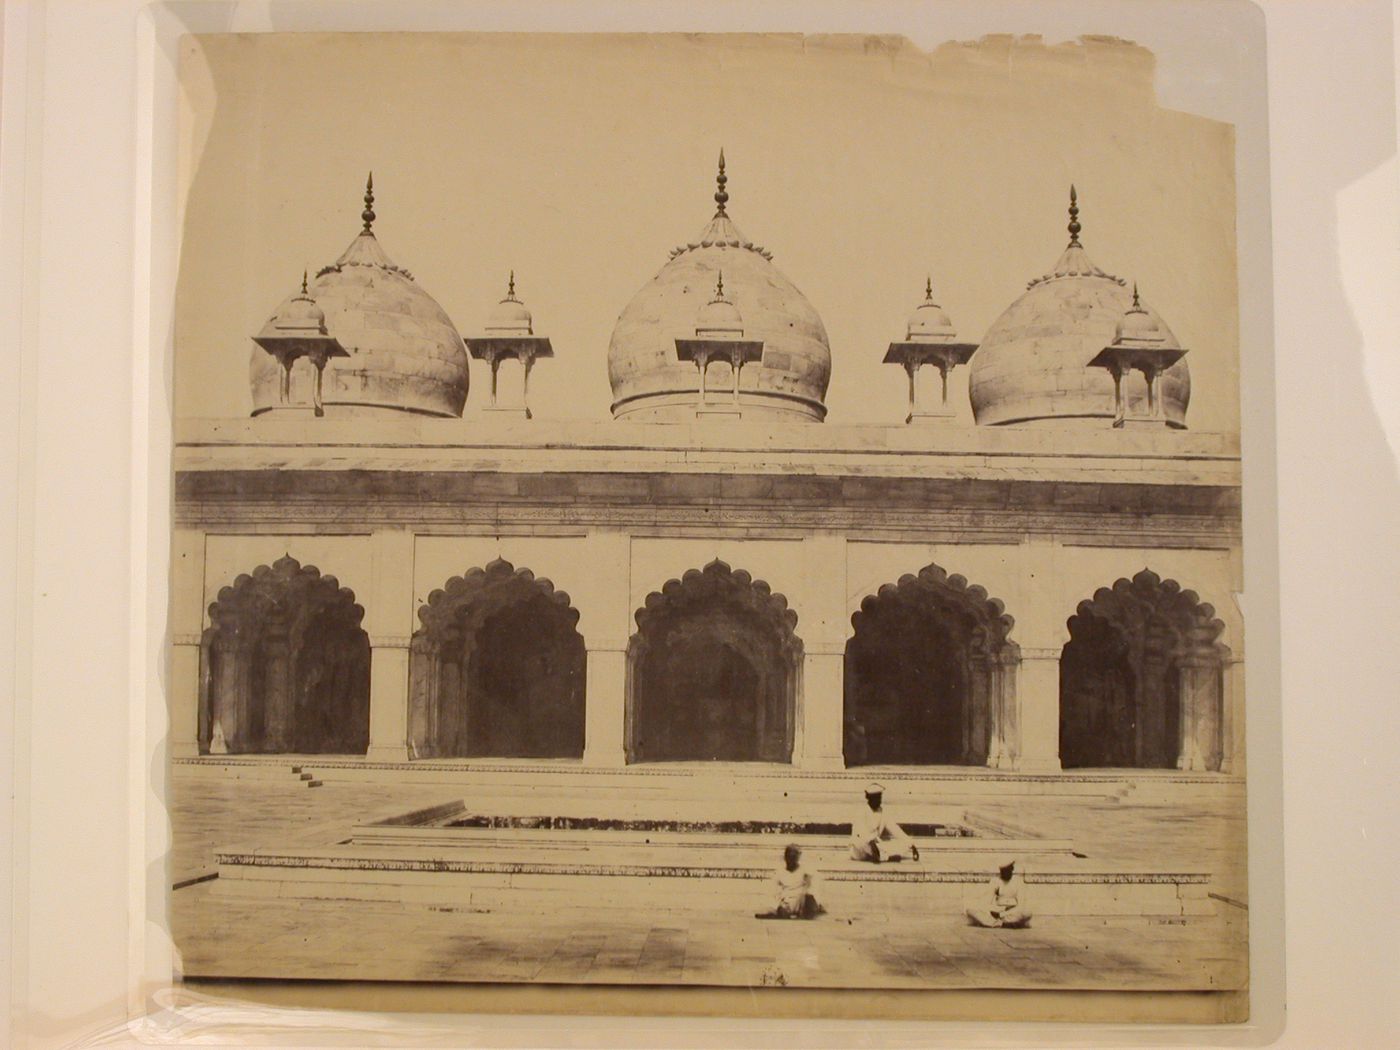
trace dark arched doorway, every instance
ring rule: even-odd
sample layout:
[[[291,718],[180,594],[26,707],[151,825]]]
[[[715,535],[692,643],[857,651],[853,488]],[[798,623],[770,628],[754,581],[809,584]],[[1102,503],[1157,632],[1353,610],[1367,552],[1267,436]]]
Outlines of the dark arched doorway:
[[[783,596],[772,594],[767,584],[716,560],[701,570],[691,570],[650,595],[636,615],[638,630],[629,644],[628,761],[734,761],[791,762],[794,713],[803,646],[795,634],[796,618]]]
[[[442,590],[434,591],[418,613],[423,625],[412,638],[410,673],[410,741],[416,757],[578,758],[583,754],[586,662],[585,642],[577,630],[578,615],[565,592],[556,591],[551,583],[500,559],[450,580]]]
[[[370,643],[361,623],[364,613],[351,591],[340,587],[336,579],[287,555],[270,566],[261,566],[221,590],[209,610],[211,625],[203,634],[199,742],[201,753],[315,753],[364,754],[368,747]]]
[[[1062,651],[1060,666],[1060,756],[1062,767],[1219,769],[1222,680],[1226,648],[1217,641],[1224,627],[1210,606],[1172,580],[1164,580],[1145,569],[1130,580],[1123,578],[1081,603],[1068,624],[1070,639]]]
[[[1007,639],[1013,623],[1001,603],[960,577],[932,564],[915,575],[907,575],[866,598],[853,618],[854,634],[846,646],[844,710],[846,764],[960,765],[1010,765],[1014,757],[1016,735],[1012,723],[1012,676],[1018,657],[1016,645]]]

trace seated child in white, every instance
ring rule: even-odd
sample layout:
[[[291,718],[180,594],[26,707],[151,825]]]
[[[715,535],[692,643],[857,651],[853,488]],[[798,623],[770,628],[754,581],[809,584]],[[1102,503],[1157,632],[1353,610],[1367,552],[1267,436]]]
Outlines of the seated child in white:
[[[790,918],[795,919],[811,919],[824,911],[816,899],[814,892],[817,882],[816,874],[801,863],[801,849],[795,845],[788,845],[784,851],[784,862],[775,873],[776,905],[770,912],[755,913],[757,918],[766,919]]]

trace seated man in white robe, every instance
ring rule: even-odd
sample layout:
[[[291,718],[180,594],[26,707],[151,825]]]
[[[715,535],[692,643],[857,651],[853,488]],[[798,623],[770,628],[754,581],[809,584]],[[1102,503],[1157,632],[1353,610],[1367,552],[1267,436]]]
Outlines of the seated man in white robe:
[[[772,911],[757,913],[754,917],[764,919],[812,919],[824,911],[814,895],[818,876],[801,862],[801,849],[792,843],[784,849],[784,864],[775,872],[776,905]]]
[[[885,861],[899,861],[907,857],[917,861],[919,857],[918,848],[898,824],[889,818],[883,807],[884,787],[878,784],[871,784],[865,789],[867,807],[852,821],[851,857],[856,860],[878,863]]]
[[[1023,878],[1015,871],[1015,860],[1008,860],[988,883],[989,896],[987,906],[967,909],[967,917],[974,925],[993,928],[1026,928],[1031,920]]]

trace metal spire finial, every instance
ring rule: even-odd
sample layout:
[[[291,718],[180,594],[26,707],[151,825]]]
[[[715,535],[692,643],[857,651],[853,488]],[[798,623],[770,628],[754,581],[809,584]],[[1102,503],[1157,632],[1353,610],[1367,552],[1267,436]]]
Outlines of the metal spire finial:
[[[1140,302],[1138,288],[1136,282],[1133,283],[1133,292],[1132,309],[1140,311],[1142,308]]]
[[[717,206],[717,215],[726,215],[726,204],[729,198],[725,188],[727,181],[727,177],[725,173],[725,160],[723,148],[721,148],[718,161],[717,190],[714,196]]]
[[[372,233],[372,225],[376,218],[373,208],[374,197],[373,190],[373,177],[371,171],[368,176],[364,200],[365,207],[362,213],[363,232]]]
[[[512,301],[515,297],[515,282],[513,269],[511,269],[509,273],[508,286],[508,292],[507,299]]]
[[[717,274],[716,301],[724,301],[723,278],[722,269]]]
[[[301,293],[304,297],[308,295],[308,271],[304,269],[301,289]]]
[[[1077,205],[1077,195],[1075,186],[1071,183],[1069,213],[1070,219],[1068,230],[1070,234],[1070,245],[1079,245],[1079,234],[1082,228],[1078,220],[1079,209]]]
[[[928,275],[926,283],[926,302],[933,302],[932,288],[931,275]]]

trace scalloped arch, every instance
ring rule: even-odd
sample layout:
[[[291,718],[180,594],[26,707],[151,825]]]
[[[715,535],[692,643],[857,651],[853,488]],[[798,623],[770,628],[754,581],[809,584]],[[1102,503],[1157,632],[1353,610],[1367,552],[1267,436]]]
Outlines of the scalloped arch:
[[[851,615],[852,627],[858,631],[863,621],[879,604],[887,602],[914,602],[926,597],[934,597],[966,615],[985,636],[987,647],[995,649],[1007,645],[1015,646],[1009,636],[1014,627],[1014,618],[1006,612],[1004,602],[991,596],[981,585],[970,584],[961,574],[951,574],[935,563],[931,563],[914,574],[904,574],[894,583],[882,584],[876,592],[862,599],[859,610]]]
[[[548,578],[538,577],[528,568],[517,568],[508,561],[497,557],[483,567],[474,567],[462,575],[451,577],[443,587],[430,592],[426,603],[417,610],[421,624],[419,634],[435,635],[451,631],[469,608],[484,616],[519,598],[522,594],[534,592],[562,608],[576,629],[580,611],[573,607],[568,593],[557,589]]]
[[[208,632],[215,635],[230,634],[237,636],[260,631],[264,620],[276,609],[295,603],[300,605],[309,613],[331,612],[348,625],[357,626],[363,621],[364,609],[357,603],[353,590],[341,586],[335,576],[325,575],[314,565],[303,565],[288,553],[269,565],[260,565],[249,574],[241,574],[229,585],[222,587],[208,609],[211,625]]]
[[[1130,578],[1119,578],[1111,586],[1098,588],[1092,597],[1081,601],[1067,623],[1070,634],[1074,636],[1082,618],[1096,618],[1108,621],[1134,634],[1139,633],[1150,621],[1165,624],[1175,635],[1179,650],[1227,653],[1229,648],[1220,639],[1225,630],[1225,623],[1216,616],[1214,607],[1200,599],[1194,591],[1185,589],[1174,579],[1164,579],[1147,567]]]
[[[796,633],[798,618],[783,594],[773,592],[765,580],[756,580],[744,569],[735,570],[717,558],[700,569],[688,569],[681,577],[668,580],[659,591],[652,591],[633,615],[640,634],[650,622],[663,615],[678,613],[711,602],[717,597],[733,601],[755,612],[778,627],[787,645],[801,645]]]
[[[209,608],[211,626],[202,635],[200,651],[199,747],[206,753],[281,752],[365,754],[369,737],[370,640],[362,625],[364,611],[349,588],[341,587],[337,579],[286,554],[270,565],[261,565],[222,588]]]
[[[498,557],[481,567],[474,567],[432,591],[417,613],[421,624],[410,641],[409,692],[409,743],[415,757],[528,757],[579,758],[583,752],[586,660],[584,639],[577,629],[579,615],[566,592],[556,589],[551,581]],[[504,680],[499,673],[506,667],[513,668]],[[491,623],[506,624],[498,633]]]
[[[627,752],[629,761],[705,760],[791,762],[804,646],[796,633],[798,618],[782,594],[775,594],[768,584],[717,559],[699,569],[691,569],[649,594],[635,614],[637,628],[628,645]],[[700,691],[692,687],[713,672],[718,676]]]

